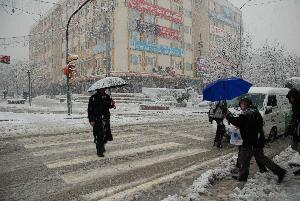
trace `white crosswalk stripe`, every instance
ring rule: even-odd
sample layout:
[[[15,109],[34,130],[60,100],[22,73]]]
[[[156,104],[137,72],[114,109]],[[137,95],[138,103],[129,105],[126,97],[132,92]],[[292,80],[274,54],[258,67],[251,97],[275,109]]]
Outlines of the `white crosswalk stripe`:
[[[81,163],[85,163],[98,160],[103,160],[107,158],[111,158],[124,156],[133,155],[140,153],[149,151],[153,151],[163,149],[168,149],[176,147],[182,146],[181,144],[177,143],[169,142],[171,143],[166,143],[154,145],[151,145],[133,149],[121,150],[106,154],[106,158],[100,158],[95,155],[89,156],[84,156],[71,159],[63,160],[52,161],[46,162],[47,167],[50,168],[55,168],[69,165],[73,165]]]
[[[152,187],[166,182],[171,181],[177,177],[179,177],[189,173],[197,171],[202,168],[213,163],[219,162],[221,158],[225,157],[223,155],[222,157],[218,157],[205,162],[204,162],[194,165],[188,167],[179,171],[157,178],[152,177],[138,180],[134,182],[128,184],[116,186],[116,187],[107,188],[88,194],[82,196],[82,200],[87,201],[98,200],[104,197],[103,201],[114,201],[121,200],[119,201],[125,200],[136,192],[148,189]],[[228,157],[232,155],[231,153],[226,155]]]
[[[139,160],[113,166],[108,169],[98,168],[86,171],[81,171],[75,172],[68,174],[63,175],[62,177],[65,182],[69,184],[73,184],[106,176],[110,176],[119,174],[134,170],[135,169],[141,168],[155,164],[173,160],[188,156],[189,156],[193,155],[208,151],[204,149],[190,149],[192,150],[178,151],[173,153],[157,156],[150,158]]]
[[[57,154],[61,154],[73,152],[78,152],[90,150],[95,150],[95,145],[92,138],[91,138],[87,141],[85,141],[81,143],[73,143],[73,145],[67,146],[53,146],[47,149],[47,151],[43,150],[39,151],[32,151],[31,153],[35,156],[47,156]],[[124,135],[122,136],[113,137],[116,141],[109,142],[106,146],[108,150],[115,147],[122,148],[123,146],[127,146],[132,145],[139,143],[153,142],[157,141],[157,138],[161,139],[159,140],[164,140],[168,138],[167,136],[161,135],[149,135],[148,138],[141,138],[143,139],[134,138],[138,135],[131,135],[131,139],[130,141],[125,143],[117,141],[119,139],[129,139],[130,135]]]
[[[90,135],[87,137],[84,138],[86,139],[80,139],[73,137],[75,136],[68,138],[59,138],[56,140],[52,142],[47,140],[41,139],[43,138],[33,139],[37,141],[33,143],[27,143],[25,142],[27,144],[23,145],[28,149],[39,148],[52,146],[57,145],[63,145],[80,143],[85,142],[89,142],[93,139],[92,138]],[[115,139],[122,138],[128,138],[137,137],[141,135],[139,134],[128,134],[130,135],[116,136]],[[39,139],[41,140],[38,140]]]

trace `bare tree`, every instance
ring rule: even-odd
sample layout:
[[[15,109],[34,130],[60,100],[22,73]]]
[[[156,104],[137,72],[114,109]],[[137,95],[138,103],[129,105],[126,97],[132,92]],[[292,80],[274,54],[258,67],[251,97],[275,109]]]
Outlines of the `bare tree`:
[[[240,50],[241,46],[240,45],[240,39],[235,35],[226,33],[223,37],[216,37],[214,42],[211,44],[210,55],[206,58],[207,62],[206,74],[206,78],[205,82],[210,82],[219,78],[225,77],[238,76],[242,77],[245,69],[244,63],[250,62],[252,58],[252,40],[250,36],[246,35],[242,39],[242,49]]]
[[[256,86],[263,86],[282,87],[286,81],[287,78],[293,76],[299,76],[299,68],[300,60],[299,56],[294,55],[289,52],[278,42],[265,42],[263,46],[255,50],[252,56],[252,60],[244,65],[246,68],[244,74],[244,78],[248,80]]]

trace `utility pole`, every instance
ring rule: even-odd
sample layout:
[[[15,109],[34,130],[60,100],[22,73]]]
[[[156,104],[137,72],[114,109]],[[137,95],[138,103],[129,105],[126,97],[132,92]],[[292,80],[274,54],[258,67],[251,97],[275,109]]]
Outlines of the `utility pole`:
[[[72,112],[71,110],[72,104],[71,97],[70,82],[69,61],[68,56],[69,58],[68,47],[68,41],[69,27],[72,17],[84,7],[87,3],[91,1],[92,0],[86,0],[86,1],[82,3],[78,9],[74,12],[72,14],[69,18],[67,23],[66,32],[66,60],[67,76],[67,102],[68,114],[69,116]]]
[[[29,104],[31,107],[31,75],[29,74],[31,74],[30,70],[27,71],[28,77],[28,96]]]
[[[106,77],[108,77],[110,76],[111,64],[111,56],[110,54],[112,45],[111,42],[111,36],[110,38],[111,30],[111,18],[110,20],[108,16],[111,12],[112,15],[112,12],[113,8],[107,7],[108,8],[104,7],[103,6],[102,10],[105,11],[105,31],[106,49],[106,53],[105,57],[106,65]]]

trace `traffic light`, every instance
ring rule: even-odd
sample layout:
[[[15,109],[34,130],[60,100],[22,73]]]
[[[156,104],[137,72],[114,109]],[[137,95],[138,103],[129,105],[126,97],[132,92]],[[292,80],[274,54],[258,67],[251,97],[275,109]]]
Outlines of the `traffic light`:
[[[70,79],[74,79],[75,77],[75,64],[69,64],[68,67],[68,74]]]
[[[0,63],[10,64],[10,56],[4,55],[0,55]]]
[[[68,56],[68,62],[72,62],[73,61],[78,60],[78,55],[74,55],[70,54]]]
[[[67,76],[68,74],[68,70],[66,66],[64,66],[63,71],[64,75]]]

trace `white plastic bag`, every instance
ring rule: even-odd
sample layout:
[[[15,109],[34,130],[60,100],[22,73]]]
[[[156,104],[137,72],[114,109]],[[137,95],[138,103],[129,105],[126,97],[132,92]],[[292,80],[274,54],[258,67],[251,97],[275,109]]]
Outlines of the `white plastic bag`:
[[[242,145],[243,141],[241,137],[239,129],[235,128],[234,128],[231,134],[230,144],[237,145]]]

